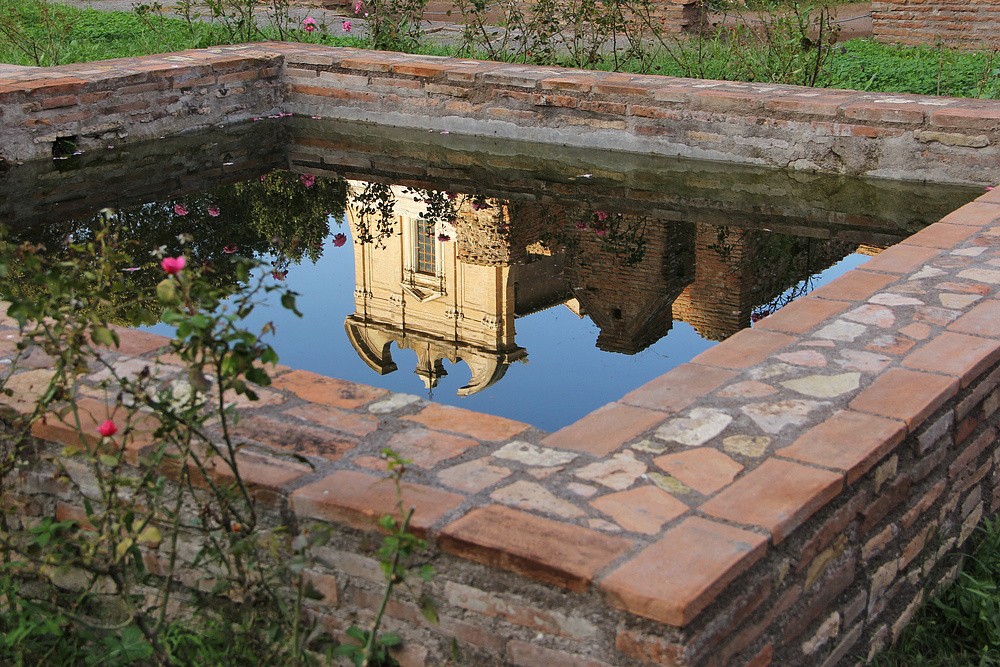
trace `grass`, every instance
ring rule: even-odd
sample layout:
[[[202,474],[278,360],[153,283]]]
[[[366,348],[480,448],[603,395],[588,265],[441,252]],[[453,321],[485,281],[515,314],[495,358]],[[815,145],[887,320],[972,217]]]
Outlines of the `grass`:
[[[24,65],[51,65],[144,55],[231,43],[237,35],[225,27],[165,17],[154,13],[102,12],[30,0],[0,0],[0,62]],[[833,49],[819,82],[826,87],[888,92],[1000,99],[1000,56],[995,52],[961,52],[934,48],[885,45],[869,40],[853,40]],[[788,34],[775,57],[773,43],[768,54],[757,45],[732,43],[724,39],[705,40],[696,48],[686,48],[682,58],[663,52],[651,62],[619,61],[617,70],[717,79],[796,83],[803,83],[803,78],[795,74],[808,65],[812,55],[807,51],[796,52],[796,35]],[[296,31],[295,37],[304,41],[365,48],[366,42],[354,37]],[[454,52],[447,47],[427,44],[420,52],[445,56]],[[612,58],[594,65],[594,69],[615,70]],[[278,38],[275,29],[265,29],[256,38]]]
[[[875,667],[950,667],[969,666],[988,667],[1000,665],[1000,519],[987,519],[979,526],[976,546],[967,554],[957,580],[939,595],[932,597],[902,634],[893,648],[878,655],[872,663]]]
[[[44,66],[148,55],[232,43],[229,32],[220,26],[166,17],[153,13],[107,12],[28,0],[0,0],[0,62],[27,66]],[[363,46],[362,41],[352,37],[336,37],[320,32],[310,34],[300,31],[299,40],[341,46]],[[274,31],[266,31],[259,38],[272,37]]]

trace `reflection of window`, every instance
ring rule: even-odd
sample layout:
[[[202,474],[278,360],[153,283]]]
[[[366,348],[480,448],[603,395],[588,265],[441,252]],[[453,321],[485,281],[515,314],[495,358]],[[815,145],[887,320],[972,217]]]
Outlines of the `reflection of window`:
[[[432,275],[436,274],[436,239],[434,233],[434,224],[428,220],[418,219],[416,222],[415,255],[415,270],[419,273],[428,274]]]
[[[403,230],[403,246],[405,250],[402,287],[404,291],[421,301],[430,301],[445,294],[445,278],[443,274],[443,268],[440,264],[441,257],[438,248],[441,242],[437,238],[435,222],[415,217],[400,217]]]

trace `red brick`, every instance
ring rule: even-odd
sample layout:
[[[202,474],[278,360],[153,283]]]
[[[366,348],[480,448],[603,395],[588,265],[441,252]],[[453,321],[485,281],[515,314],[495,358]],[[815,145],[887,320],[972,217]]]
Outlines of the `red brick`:
[[[736,370],[750,367],[765,360],[769,355],[797,341],[796,337],[778,333],[754,329],[743,329],[722,343],[694,357],[692,363],[700,364]]]
[[[615,646],[617,650],[626,655],[641,661],[661,665],[674,665],[685,664],[684,660],[685,646],[681,643],[672,642],[657,636],[642,634],[623,629],[617,632]]]
[[[394,484],[390,479],[347,470],[341,470],[332,473],[321,479],[296,490],[291,497],[293,509],[298,516],[346,524],[359,529],[368,530],[376,529],[376,520],[385,515],[399,515]],[[445,514],[454,509],[464,500],[462,496],[411,483],[403,483],[401,490],[403,507],[407,512],[411,506],[415,508],[409,527],[418,535],[423,535]]]
[[[507,659],[510,665],[514,665],[518,667],[613,667],[607,663],[564,652],[542,647],[535,644],[512,639],[507,646]]]
[[[340,59],[340,66],[345,69],[352,69],[370,71],[389,72],[394,62],[392,59],[383,57],[385,55],[375,52],[368,52],[363,56],[351,57]]]
[[[860,534],[865,535],[878,526],[887,515],[908,497],[911,484],[909,477],[903,476],[894,481],[891,485],[881,491],[880,495],[867,507],[861,512],[863,519],[860,529]]]
[[[690,95],[689,101],[695,108],[725,113],[730,112],[755,113],[761,109],[767,96],[736,91],[713,89],[702,89]]]
[[[828,575],[817,593],[812,596],[789,620],[786,626],[784,638],[785,642],[789,643],[802,633],[812,622],[818,616],[831,608],[832,604],[851,584],[854,580],[856,572],[856,560],[854,556],[850,556],[834,567],[828,568]]]
[[[874,121],[878,122],[918,124],[924,122],[925,106],[913,103],[891,104],[880,104],[876,102],[865,101],[847,105],[843,109],[846,117],[865,121]]]
[[[978,130],[995,130],[1000,124],[1000,110],[993,108],[981,108],[977,109],[956,107],[947,107],[934,110],[930,116],[931,124],[943,127]]]
[[[687,505],[666,492],[652,485],[647,485],[615,493],[607,494],[591,502],[592,506],[610,516],[619,525],[626,530],[654,535],[659,533],[663,525],[688,511]]]
[[[812,464],[845,471],[848,485],[853,483],[902,441],[906,433],[906,425],[901,422],[845,410],[841,410],[802,435],[791,445],[776,451],[777,455]]]
[[[60,96],[54,96],[41,100],[40,104],[43,109],[50,109],[74,106],[77,102],[76,96],[72,95],[64,95]]]
[[[839,493],[844,483],[842,474],[807,467],[796,463],[771,458],[700,506],[699,510],[711,516],[739,523],[760,526],[770,531],[774,544],[778,544],[805,520]]]
[[[237,453],[236,464],[241,478],[250,488],[271,491],[280,491],[284,486],[297,479],[312,472],[313,468],[303,463],[281,458],[252,453],[245,450]],[[235,479],[230,466],[217,456],[212,461],[213,472],[221,479],[227,481]],[[259,495],[259,499],[273,499],[271,495]]]
[[[798,334],[805,334],[815,326],[838,314],[852,304],[847,302],[804,297],[796,300],[756,323],[755,328]]]
[[[329,428],[362,437],[369,435],[378,429],[378,418],[372,415],[357,414],[351,411],[322,405],[309,404],[286,410],[286,414]]]
[[[447,583],[445,589],[448,603],[490,618],[498,617],[515,624],[530,628],[548,634],[568,637],[578,641],[593,641],[599,632],[599,627],[582,617],[565,614],[519,603],[511,599],[492,594],[476,588],[454,583]]]
[[[119,335],[120,343],[115,350],[125,355],[135,356],[166,347],[170,342],[170,338],[160,335],[124,327],[113,326],[112,329]]]
[[[393,64],[389,70],[394,73],[425,78],[437,78],[442,77],[444,73],[452,69],[452,65],[445,63],[434,63],[407,62]]]
[[[963,389],[1000,359],[1000,341],[948,332],[943,332],[906,357],[901,365],[915,369],[957,376],[961,381]]]
[[[430,469],[434,467],[439,463],[463,454],[468,449],[479,446],[477,441],[462,437],[419,428],[412,428],[396,434],[388,441],[387,446],[405,459],[411,460],[414,466]]]
[[[628,612],[674,626],[683,626],[691,622],[727,585],[765,554],[767,540],[765,536],[698,517],[691,517],[665,533],[661,539],[604,578],[600,586],[609,605]]]
[[[259,415],[242,418],[232,431],[235,438],[246,438],[281,451],[303,456],[318,456],[333,461],[340,459],[344,453],[360,445],[358,440],[328,433],[319,429],[294,424]]]
[[[504,418],[438,404],[432,404],[415,415],[403,417],[402,419],[416,422],[435,430],[457,432],[480,440],[495,441],[509,440],[529,428],[528,424]]]
[[[720,657],[720,664],[728,664],[733,655],[740,653],[756,640],[767,627],[779,616],[788,610],[800,597],[802,590],[800,585],[795,585],[784,592],[774,605],[764,613],[759,621],[735,634],[727,645],[719,653]]]
[[[1000,329],[1000,301],[994,300],[988,300],[977,305],[971,310],[957,319],[948,326],[948,330],[957,332],[989,337],[995,337]]]
[[[282,375],[274,379],[271,386],[276,389],[290,391],[304,400],[313,403],[348,409],[355,409],[390,393],[385,390],[328,377],[305,371],[297,370]]]
[[[979,200],[967,204],[946,215],[940,222],[956,225],[965,225],[980,228],[994,223],[1000,216],[1000,206],[994,203],[990,203]]]
[[[960,453],[956,457],[949,467],[948,473],[949,479],[953,480],[963,476],[975,463],[984,450],[993,443],[996,436],[996,430],[990,427],[974,441]]]
[[[734,378],[738,373],[733,371],[692,364],[683,364],[677,367],[627,394],[620,402],[628,405],[670,412],[679,412],[724,383]]]
[[[704,495],[710,495],[732,482],[736,475],[743,470],[742,466],[725,454],[715,449],[706,447],[699,447],[672,454],[661,456],[653,460],[654,464],[670,474],[687,486]]]
[[[54,78],[38,79],[30,81],[20,81],[10,86],[28,92],[33,95],[43,94],[46,95],[60,95],[75,92],[88,85],[87,81],[74,77],[63,77],[59,78]]]
[[[800,572],[813,561],[815,557],[833,543],[855,519],[860,509],[868,502],[868,491],[862,488],[828,518],[803,545],[800,551],[799,558],[795,571]]]
[[[910,432],[957,392],[959,379],[904,369],[893,368],[886,371],[877,378],[874,383],[854,398],[848,406],[852,409],[905,421]]]
[[[580,92],[589,92],[591,88],[591,83],[594,77],[586,76],[558,76],[544,79],[539,82],[539,88],[543,90],[568,90]]]
[[[538,517],[506,507],[494,505],[476,509],[442,529],[437,541],[444,551],[493,567],[514,571],[534,579],[580,592],[587,590],[596,573],[627,550],[633,542],[621,538],[609,536],[590,529]]]
[[[617,102],[599,101],[587,100],[581,100],[577,107],[583,111],[587,111],[617,116],[625,115],[626,104]]]
[[[771,663],[773,656],[773,644],[768,643],[752,658],[746,663],[744,667],[768,667]]]
[[[95,527],[90,520],[86,512],[83,508],[68,504],[60,501],[56,503],[55,514],[56,521],[61,522],[71,520],[75,521],[80,528],[86,531],[94,531]]]
[[[323,573],[308,569],[303,571],[303,575],[305,579],[316,591],[322,595],[322,603],[335,607],[339,604],[338,583],[336,577]]]
[[[782,95],[777,97],[773,97],[765,100],[764,105],[768,111],[795,113],[813,116],[824,116],[835,117],[847,98],[832,96],[820,95],[809,97],[802,97],[791,95]]]
[[[897,274],[908,273],[921,267],[941,252],[937,249],[908,245],[904,243],[889,248],[870,260],[861,265],[862,270]]]
[[[909,529],[921,515],[933,505],[945,490],[947,485],[944,481],[940,481],[927,490],[924,494],[903,516],[900,521],[900,528],[904,530]]]
[[[827,284],[813,291],[809,296],[830,299],[865,300],[872,296],[887,285],[895,281],[896,277],[859,270],[853,270],[839,277]]]
[[[605,456],[618,449],[621,445],[662,422],[667,417],[664,413],[612,402],[592,412],[576,422],[553,433],[540,441],[543,445],[576,451],[587,452],[599,456]]]
[[[905,242],[909,245],[933,248],[950,249],[966,239],[978,230],[974,227],[966,225],[949,224],[940,222],[929,226],[907,238]],[[1000,209],[997,214],[1000,215]]]

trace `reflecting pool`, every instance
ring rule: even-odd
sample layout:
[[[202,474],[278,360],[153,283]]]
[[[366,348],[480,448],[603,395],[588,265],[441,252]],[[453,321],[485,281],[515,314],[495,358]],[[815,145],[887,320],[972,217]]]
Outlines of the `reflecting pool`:
[[[98,209],[115,209],[115,230],[131,260],[120,268],[152,298],[114,306],[117,320],[170,333],[157,319],[153,289],[162,276],[155,253],[187,255],[189,262],[210,266],[218,285],[238,286],[230,261],[236,254],[266,258],[272,263],[271,278],[299,292],[300,320],[280,307],[262,307],[254,313],[257,326],[273,319],[277,332],[273,342],[283,364],[526,422],[553,431],[658,376],[974,198],[979,190],[774,171],[723,164],[544,146],[291,117],[278,119],[15,167],[0,175],[0,220],[12,228],[13,238],[43,244],[53,254],[93,233]]]

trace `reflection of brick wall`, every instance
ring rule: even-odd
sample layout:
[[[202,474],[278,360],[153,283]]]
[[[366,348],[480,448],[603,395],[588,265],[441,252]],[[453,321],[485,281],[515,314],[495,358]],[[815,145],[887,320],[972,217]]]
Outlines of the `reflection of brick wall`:
[[[721,227],[698,222],[697,227],[695,280],[674,303],[673,318],[690,323],[699,334],[710,340],[722,340],[749,326],[752,308],[766,304],[799,281],[830,266],[854,250],[857,245],[852,243],[739,230],[722,231]],[[786,246],[786,253],[773,251],[778,243]]]
[[[877,41],[932,46],[941,43],[947,47],[961,49],[981,49],[1000,48],[1000,0],[936,0],[932,1],[896,0],[881,1],[877,0],[872,3],[873,33]]]
[[[565,275],[577,298],[600,329],[597,345],[602,350],[630,354],[638,353],[664,336],[672,327],[671,303],[692,280],[694,273],[694,227],[689,223],[669,223],[651,219],[645,229],[645,249],[641,260],[632,264],[627,261],[628,248],[616,247],[613,232],[600,237],[593,229],[572,229],[573,250],[566,261]],[[621,226],[641,224],[643,219],[637,216],[622,216]]]
[[[722,340],[750,324],[750,306],[749,291],[744,288],[748,278],[745,256],[750,254],[748,247],[749,234],[736,231],[720,236],[718,227],[701,223],[696,225],[695,264],[695,280],[673,303],[673,317],[691,324],[699,334],[709,340]]]

